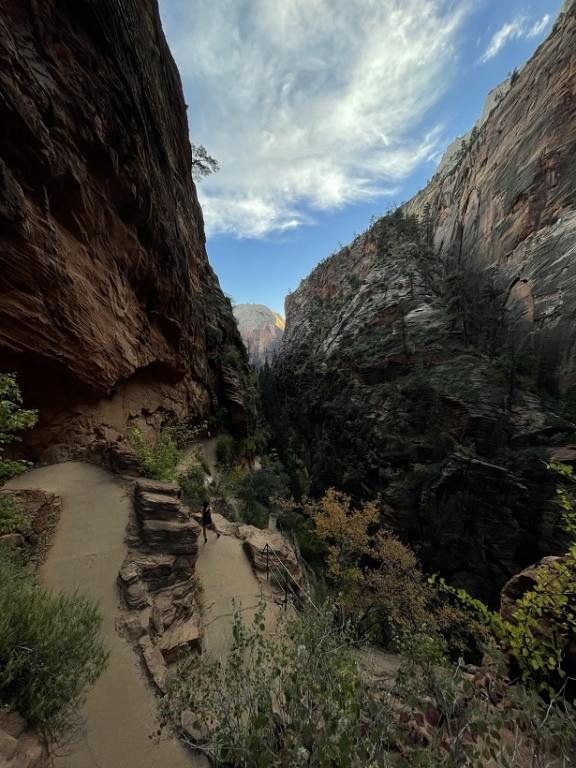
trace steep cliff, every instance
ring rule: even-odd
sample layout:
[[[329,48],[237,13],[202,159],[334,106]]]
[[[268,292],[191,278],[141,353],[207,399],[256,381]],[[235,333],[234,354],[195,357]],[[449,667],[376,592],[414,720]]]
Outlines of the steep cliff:
[[[446,259],[494,271],[508,296],[506,307],[514,319],[519,341],[532,348],[540,357],[543,370],[565,391],[576,385],[576,336],[574,332],[576,309],[576,2],[567,0],[552,33],[522,69],[513,83],[509,80],[494,92],[476,129],[467,135],[456,160],[441,166],[429,185],[404,207],[407,213],[429,218],[434,232],[434,249]]]
[[[156,418],[204,418],[219,406],[225,406],[236,429],[243,432],[246,419],[241,386],[247,362],[229,305],[207,261],[202,214],[191,177],[191,155],[181,81],[162,32],[156,0],[47,0],[41,3],[5,0],[0,19],[0,371],[17,371],[27,405],[40,408],[40,421],[28,444],[37,455],[54,443],[73,446],[121,436],[130,423]]]
[[[257,370],[267,363],[271,364],[280,347],[285,325],[284,319],[266,306],[257,304],[242,304],[234,306],[234,313],[242,339],[247,350],[250,362]]]
[[[426,190],[397,212],[380,220],[348,247],[321,263],[286,301],[286,332],[274,370],[278,404],[290,426],[292,448],[305,460],[316,493],[333,484],[361,497],[382,496],[382,523],[393,527],[416,546],[424,563],[496,605],[500,588],[515,571],[563,547],[552,497],[554,486],[542,461],[574,438],[573,382],[576,294],[576,173],[576,11],[573,5],[487,118],[470,148],[442,169]]]

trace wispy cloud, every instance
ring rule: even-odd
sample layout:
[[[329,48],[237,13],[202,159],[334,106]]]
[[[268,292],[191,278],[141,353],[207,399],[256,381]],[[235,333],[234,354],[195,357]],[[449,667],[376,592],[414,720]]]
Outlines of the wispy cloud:
[[[458,33],[472,4],[464,0],[366,0],[213,0],[191,4],[188,0],[160,0],[164,26],[183,79],[188,100],[191,136],[194,143],[203,143],[220,162],[221,171],[203,182],[200,191],[208,232],[261,238],[275,231],[287,231],[309,222],[316,212],[384,195],[439,149],[440,130],[423,125],[423,117],[451,83]]]
[[[493,35],[487,48],[480,58],[480,63],[485,63],[495,57],[508,42],[515,39],[528,38],[532,38],[539,35],[545,30],[549,23],[551,18],[549,14],[545,14],[542,18],[534,23],[529,22],[525,17],[519,17],[505,24]]]
[[[545,14],[540,20],[534,23],[532,27],[528,30],[527,35],[528,38],[538,37],[547,27],[551,19],[550,14]]]

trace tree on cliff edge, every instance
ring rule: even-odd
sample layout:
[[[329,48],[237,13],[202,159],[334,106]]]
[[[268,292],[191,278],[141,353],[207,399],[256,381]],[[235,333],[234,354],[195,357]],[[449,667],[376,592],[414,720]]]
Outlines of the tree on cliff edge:
[[[219,164],[217,160],[208,154],[206,148],[202,145],[196,145],[191,142],[192,164],[192,175],[194,180],[199,181],[203,178],[219,170]]]

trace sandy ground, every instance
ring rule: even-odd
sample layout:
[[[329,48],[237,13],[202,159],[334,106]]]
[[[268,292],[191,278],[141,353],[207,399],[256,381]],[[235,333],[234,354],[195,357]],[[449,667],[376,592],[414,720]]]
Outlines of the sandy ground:
[[[240,540],[233,535],[221,535],[219,540],[214,532],[208,531],[208,541],[205,545],[201,539],[197,570],[202,587],[202,600],[204,627],[203,650],[210,658],[215,659],[222,657],[230,647],[232,640],[232,619],[235,605],[241,609],[245,622],[251,622],[262,596],[262,586],[255,576]],[[216,447],[217,438],[201,441],[202,454],[213,478],[217,477]],[[267,602],[266,618],[267,632],[273,632],[276,621],[277,607],[273,604],[271,592],[265,591]],[[220,521],[225,522],[219,515],[212,515],[216,525]]]
[[[37,488],[60,495],[64,499],[61,519],[46,561],[41,572],[43,582],[51,587],[71,592],[77,589],[98,601],[103,615],[103,636],[110,655],[108,668],[89,693],[82,713],[83,725],[75,741],[56,753],[55,768],[188,768],[205,765],[204,761],[191,755],[176,740],[164,739],[157,744],[152,737],[156,729],[156,704],[153,693],[147,686],[136,655],[132,649],[115,631],[115,620],[118,614],[116,577],[125,554],[124,537],[131,504],[125,486],[109,473],[94,466],[76,462],[68,462],[31,471],[12,481],[9,488]]]
[[[202,587],[202,599],[204,630],[203,649],[212,660],[221,657],[230,647],[232,640],[232,616],[235,603],[241,610],[245,621],[250,622],[260,601],[261,587],[253,572],[239,540],[231,535],[222,535],[218,540],[214,532],[208,531],[208,544],[201,543],[197,569]],[[274,621],[274,615],[277,610],[275,606],[267,609],[267,625],[271,632]]]

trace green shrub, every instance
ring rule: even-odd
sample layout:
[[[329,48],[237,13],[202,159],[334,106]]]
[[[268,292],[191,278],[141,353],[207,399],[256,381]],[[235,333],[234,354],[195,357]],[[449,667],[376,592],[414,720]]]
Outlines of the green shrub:
[[[281,463],[273,453],[270,457],[264,457],[260,468],[248,471],[240,478],[237,491],[237,496],[242,505],[241,515],[245,522],[264,528],[268,526],[268,518],[271,510],[276,508],[276,500],[285,498],[288,494],[289,479]]]
[[[25,462],[5,459],[2,455],[2,446],[9,444],[19,439],[17,433],[23,430],[31,428],[37,421],[37,412],[33,410],[26,410],[22,408],[22,396],[14,374],[0,374],[0,486],[13,477],[23,472],[28,466]]]
[[[211,662],[193,657],[181,668],[163,704],[165,714],[180,727],[184,710],[193,714],[188,731],[180,730],[183,739],[193,747],[197,742],[216,764],[239,768],[303,766],[310,768],[484,768],[489,765],[511,768],[551,765],[547,761],[552,755],[566,759],[574,739],[573,711],[565,701],[546,702],[521,685],[506,699],[507,683],[494,668],[474,677],[459,663],[453,664],[446,658],[441,640],[414,632],[401,640],[402,656],[399,672],[382,684],[380,673],[370,674],[371,659],[359,645],[355,626],[339,618],[339,612],[333,601],[279,623],[272,637],[266,636],[265,607],[261,605],[250,627],[242,621],[239,609],[234,618],[232,649],[221,659]]]
[[[506,620],[498,613],[489,610],[485,604],[469,595],[465,590],[453,588],[442,579],[436,580],[443,591],[454,596],[492,632],[502,650],[513,660],[519,670],[523,680],[537,685],[540,690],[552,695],[563,685],[566,675],[564,665],[566,652],[572,638],[576,637],[576,510],[574,501],[573,468],[560,464],[551,464],[548,468],[558,473],[569,486],[558,489],[558,499],[561,507],[564,526],[571,540],[568,550],[562,558],[539,570],[535,586],[523,594],[516,603],[511,620]]]
[[[233,437],[229,435],[222,435],[218,437],[216,448],[216,454],[218,462],[225,467],[231,466],[236,456],[235,441]]]
[[[166,427],[161,429],[153,440],[146,440],[139,429],[133,429],[130,434],[131,442],[138,458],[140,471],[143,477],[161,481],[171,482],[176,479],[177,467],[181,454],[172,429]]]
[[[40,728],[53,738],[61,734],[69,725],[83,698],[87,686],[94,683],[105,667],[107,656],[100,638],[101,617],[95,605],[85,597],[75,594],[52,593],[40,587],[18,563],[6,553],[0,553],[0,702],[19,712],[29,725]]]
[[[203,503],[208,499],[208,495],[205,482],[206,476],[205,470],[200,463],[194,463],[178,476],[178,483],[182,489],[184,502],[193,509],[197,509],[201,508]]]
[[[32,524],[31,516],[23,511],[15,499],[8,497],[0,498],[0,535],[17,532],[24,535],[30,532]]]

